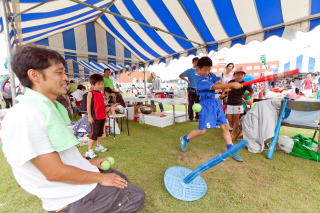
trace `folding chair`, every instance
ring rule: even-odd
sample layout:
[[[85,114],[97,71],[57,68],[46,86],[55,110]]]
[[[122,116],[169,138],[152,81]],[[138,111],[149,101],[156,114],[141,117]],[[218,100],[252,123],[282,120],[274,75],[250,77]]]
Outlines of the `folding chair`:
[[[320,110],[320,102],[313,102],[301,101],[297,101],[289,100],[287,104],[286,108],[289,109],[297,111],[306,111],[304,112],[311,111],[316,111]],[[281,126],[287,126],[297,128],[307,129],[311,129],[315,130],[312,140],[314,140],[316,136],[316,135],[318,131],[318,152],[320,149],[320,122],[315,126],[310,126],[298,124],[293,124],[289,123],[284,120],[283,120],[281,124]],[[315,118],[315,120],[320,120],[320,116],[319,118]]]
[[[121,113],[113,115],[109,115],[109,135],[111,135],[111,130],[110,126],[111,122],[110,123],[110,118],[112,118],[114,123],[113,124],[114,128],[113,126],[113,134],[115,139],[115,128],[116,130],[115,126],[116,120],[119,119],[121,120],[121,127],[120,125],[121,133],[123,128],[122,121],[125,117],[126,121],[126,125],[127,131],[128,136],[130,136],[129,126],[128,117],[128,111],[126,108],[124,113]]]

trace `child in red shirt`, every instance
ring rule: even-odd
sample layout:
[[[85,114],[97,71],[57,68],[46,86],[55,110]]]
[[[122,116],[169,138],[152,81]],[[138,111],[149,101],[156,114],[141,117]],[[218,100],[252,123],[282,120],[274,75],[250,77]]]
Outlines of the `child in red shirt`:
[[[91,159],[97,157],[92,148],[94,143],[96,142],[95,151],[105,152],[108,149],[102,146],[100,141],[104,131],[105,122],[106,118],[106,107],[104,101],[104,94],[103,96],[104,85],[103,76],[98,74],[92,74],[89,79],[92,89],[92,91],[88,93],[87,98],[87,106],[88,120],[92,127],[91,133],[89,137],[88,149],[85,154],[85,157]]]

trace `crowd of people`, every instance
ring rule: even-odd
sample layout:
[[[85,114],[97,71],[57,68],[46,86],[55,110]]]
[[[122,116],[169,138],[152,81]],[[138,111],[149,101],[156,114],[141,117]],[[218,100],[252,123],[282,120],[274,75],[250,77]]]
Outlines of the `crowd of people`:
[[[49,212],[137,212],[143,208],[145,195],[143,190],[137,186],[129,183],[125,175],[113,169],[103,170],[101,165],[107,158],[97,159],[97,152],[106,152],[107,148],[102,145],[101,140],[104,135],[106,119],[111,115],[122,113],[126,105],[121,94],[121,87],[113,82],[110,76],[111,70],[105,68],[104,75],[92,74],[89,78],[89,85],[78,84],[72,80],[69,83],[64,70],[65,61],[60,54],[53,50],[32,46],[20,46],[13,57],[13,70],[21,83],[26,89],[24,95],[18,98],[18,103],[7,114],[2,123],[2,137],[4,154],[11,167],[15,178],[22,188],[40,198],[44,209]],[[198,128],[180,137],[181,152],[187,152],[187,147],[194,138],[206,134],[207,129],[219,127],[227,149],[231,149],[240,123],[240,116],[245,112],[246,104],[251,104],[253,100],[254,88],[242,85],[247,72],[241,68],[235,69],[233,62],[228,64],[221,76],[217,76],[211,72],[212,60],[208,57],[195,58],[192,61],[192,67],[178,75],[181,79],[187,82],[188,114],[190,121],[198,121]],[[79,143],[68,127],[70,122],[69,113],[85,114],[92,128],[84,158],[75,146]],[[294,78],[289,84],[295,93],[310,96],[316,89],[319,84],[309,73],[305,80]],[[161,85],[161,80],[156,74],[152,73],[152,84],[149,91],[155,94],[163,92]],[[9,108],[12,104],[10,85],[6,84],[2,95]],[[238,152],[231,157],[238,162],[245,161]],[[198,112],[193,111],[193,105],[199,103],[202,109]],[[139,95],[138,89],[133,85],[132,90],[138,90],[134,95]],[[159,102],[160,111],[164,111],[164,106]]]
[[[210,72],[212,66],[212,62],[210,58],[206,57],[198,58],[196,57],[192,59],[193,67],[185,71],[178,76],[182,79],[187,82],[188,86],[187,90],[188,94],[188,113],[190,122],[194,120],[199,121],[199,126],[197,130],[193,130],[188,134],[180,137],[181,149],[184,153],[187,149],[187,146],[192,139],[206,133],[206,129],[221,127],[223,137],[227,145],[227,149],[232,148],[232,141],[237,135],[241,134],[239,127],[241,123],[240,117],[245,114],[249,107],[254,101],[255,93],[264,94],[269,89],[277,88],[277,91],[282,92],[285,88],[290,90],[296,94],[306,97],[311,97],[318,89],[320,84],[319,79],[316,75],[307,74],[303,80],[298,77],[291,79],[282,79],[271,82],[266,82],[253,86],[240,86],[243,82],[247,72],[241,68],[235,69],[234,63],[228,63],[225,67],[225,71],[218,77]],[[201,113],[194,112],[192,106],[197,103],[200,103],[202,107]],[[231,156],[237,161],[244,161],[238,153]],[[257,97],[257,100],[263,100],[263,97]],[[234,84],[238,85],[236,88]]]

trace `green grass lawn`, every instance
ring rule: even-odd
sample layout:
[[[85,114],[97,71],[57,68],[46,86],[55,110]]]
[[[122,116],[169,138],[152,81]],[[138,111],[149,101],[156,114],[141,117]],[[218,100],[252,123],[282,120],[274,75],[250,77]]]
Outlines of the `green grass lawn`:
[[[274,159],[270,160],[265,159],[264,154],[253,154],[245,150],[240,151],[245,160],[243,164],[229,159],[206,172],[202,175],[208,184],[208,193],[200,200],[193,202],[183,202],[175,199],[168,194],[163,183],[163,176],[166,168],[177,165],[194,168],[226,149],[219,129],[210,130],[207,135],[198,138],[192,141],[186,153],[180,153],[178,137],[197,127],[196,123],[189,122],[165,128],[159,128],[130,122],[131,133],[129,137],[124,133],[120,136],[105,138],[103,144],[110,149],[107,153],[99,154],[99,157],[113,156],[116,161],[114,168],[126,174],[131,182],[138,185],[146,191],[146,200],[143,212],[161,212],[165,213],[172,212],[184,213],[189,212],[294,212],[319,212],[320,192],[319,163],[298,158],[282,153],[276,153]],[[17,185],[3,156],[0,151],[0,169],[1,173],[0,192],[0,213],[7,213],[19,212],[24,213],[29,212],[34,213],[43,212],[40,201],[35,197],[25,192]],[[311,131],[288,128],[282,128],[282,134],[292,136],[299,132],[307,136],[313,135]],[[86,147],[80,147],[81,154],[85,151]]]

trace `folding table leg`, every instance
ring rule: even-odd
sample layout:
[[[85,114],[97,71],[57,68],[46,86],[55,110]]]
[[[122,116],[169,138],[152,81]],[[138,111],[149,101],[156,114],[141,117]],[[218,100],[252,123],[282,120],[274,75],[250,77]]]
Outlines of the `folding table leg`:
[[[317,133],[317,131],[316,129],[313,135],[312,140],[312,142],[315,138]]]
[[[126,119],[127,129],[128,136],[130,136],[129,129],[128,115],[128,111],[127,110],[127,115]]]
[[[115,128],[116,118],[114,118],[114,139],[115,137]]]
[[[108,127],[109,137],[111,135],[111,131],[110,124],[111,126],[110,120],[110,116],[108,119],[109,126]]]
[[[123,118],[121,116],[121,133],[123,129],[122,125],[122,122]]]
[[[318,136],[318,153],[320,153],[320,131],[319,129]]]

